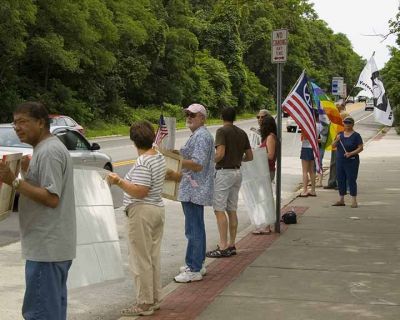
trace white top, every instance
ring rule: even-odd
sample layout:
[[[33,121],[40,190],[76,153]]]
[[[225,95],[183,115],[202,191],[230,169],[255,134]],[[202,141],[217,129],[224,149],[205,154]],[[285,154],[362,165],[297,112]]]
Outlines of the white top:
[[[126,174],[125,179],[135,184],[145,186],[150,188],[148,195],[145,198],[141,199],[134,198],[125,192],[123,203],[126,207],[133,204],[145,203],[160,206],[164,206],[161,195],[165,178],[166,168],[166,164],[164,156],[160,153],[158,151],[156,155],[142,155],[138,157],[135,164],[130,171]]]

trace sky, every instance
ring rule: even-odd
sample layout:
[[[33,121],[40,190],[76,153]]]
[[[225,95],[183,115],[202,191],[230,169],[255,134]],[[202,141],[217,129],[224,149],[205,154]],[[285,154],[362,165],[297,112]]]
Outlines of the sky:
[[[314,9],[317,13],[320,19],[324,20],[335,33],[342,33],[346,34],[353,46],[354,51],[364,58],[368,60],[375,50],[375,59],[378,69],[383,68],[385,63],[391,58],[387,46],[398,46],[395,44],[396,36],[392,35],[382,42],[382,38],[375,36],[366,36],[376,34],[388,34],[389,30],[388,21],[395,18],[398,11],[399,0],[310,0],[309,2],[314,4]]]

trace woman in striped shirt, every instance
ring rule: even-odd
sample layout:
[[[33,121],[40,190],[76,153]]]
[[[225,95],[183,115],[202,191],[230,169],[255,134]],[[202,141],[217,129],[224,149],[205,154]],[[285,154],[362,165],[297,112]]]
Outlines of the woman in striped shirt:
[[[124,191],[124,201],[125,211],[128,218],[129,260],[133,275],[136,288],[136,304],[121,311],[123,316],[151,315],[158,309],[161,290],[160,271],[160,253],[164,222],[164,206],[161,196],[162,189],[165,177],[166,167],[164,156],[152,147],[155,136],[153,126],[148,121],[139,121],[132,125],[130,131],[130,137],[136,147],[139,156],[131,170],[127,174],[123,180],[115,173],[110,173],[108,177],[109,182],[118,186]]]

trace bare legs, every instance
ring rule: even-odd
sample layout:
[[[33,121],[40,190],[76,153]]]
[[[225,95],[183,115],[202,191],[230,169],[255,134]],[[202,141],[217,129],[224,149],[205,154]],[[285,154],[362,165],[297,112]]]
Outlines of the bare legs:
[[[238,220],[236,211],[228,211],[227,214],[222,211],[215,211],[220,238],[219,246],[222,250],[226,249],[235,245],[236,236],[237,234]],[[229,243],[228,240],[228,229],[229,231]]]
[[[303,190],[301,194],[301,195],[306,196],[310,194],[315,196],[315,177],[314,164],[314,160],[302,160],[302,166],[303,186]],[[311,183],[311,189],[309,193],[308,189],[308,184],[309,180]]]

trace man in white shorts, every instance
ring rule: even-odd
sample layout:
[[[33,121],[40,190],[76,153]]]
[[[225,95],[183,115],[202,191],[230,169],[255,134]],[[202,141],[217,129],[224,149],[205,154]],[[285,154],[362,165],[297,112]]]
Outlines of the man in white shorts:
[[[236,254],[235,243],[238,225],[237,212],[238,195],[242,179],[240,168],[242,161],[251,161],[253,156],[248,137],[244,131],[233,124],[236,117],[235,108],[229,107],[222,110],[222,114],[223,126],[217,130],[215,143],[216,151],[215,157],[216,167],[216,172],[214,184],[214,189],[213,208],[216,216],[220,238],[219,244],[215,250],[207,252],[206,256],[213,258],[227,257]],[[229,242],[228,239],[228,228],[229,230]]]

